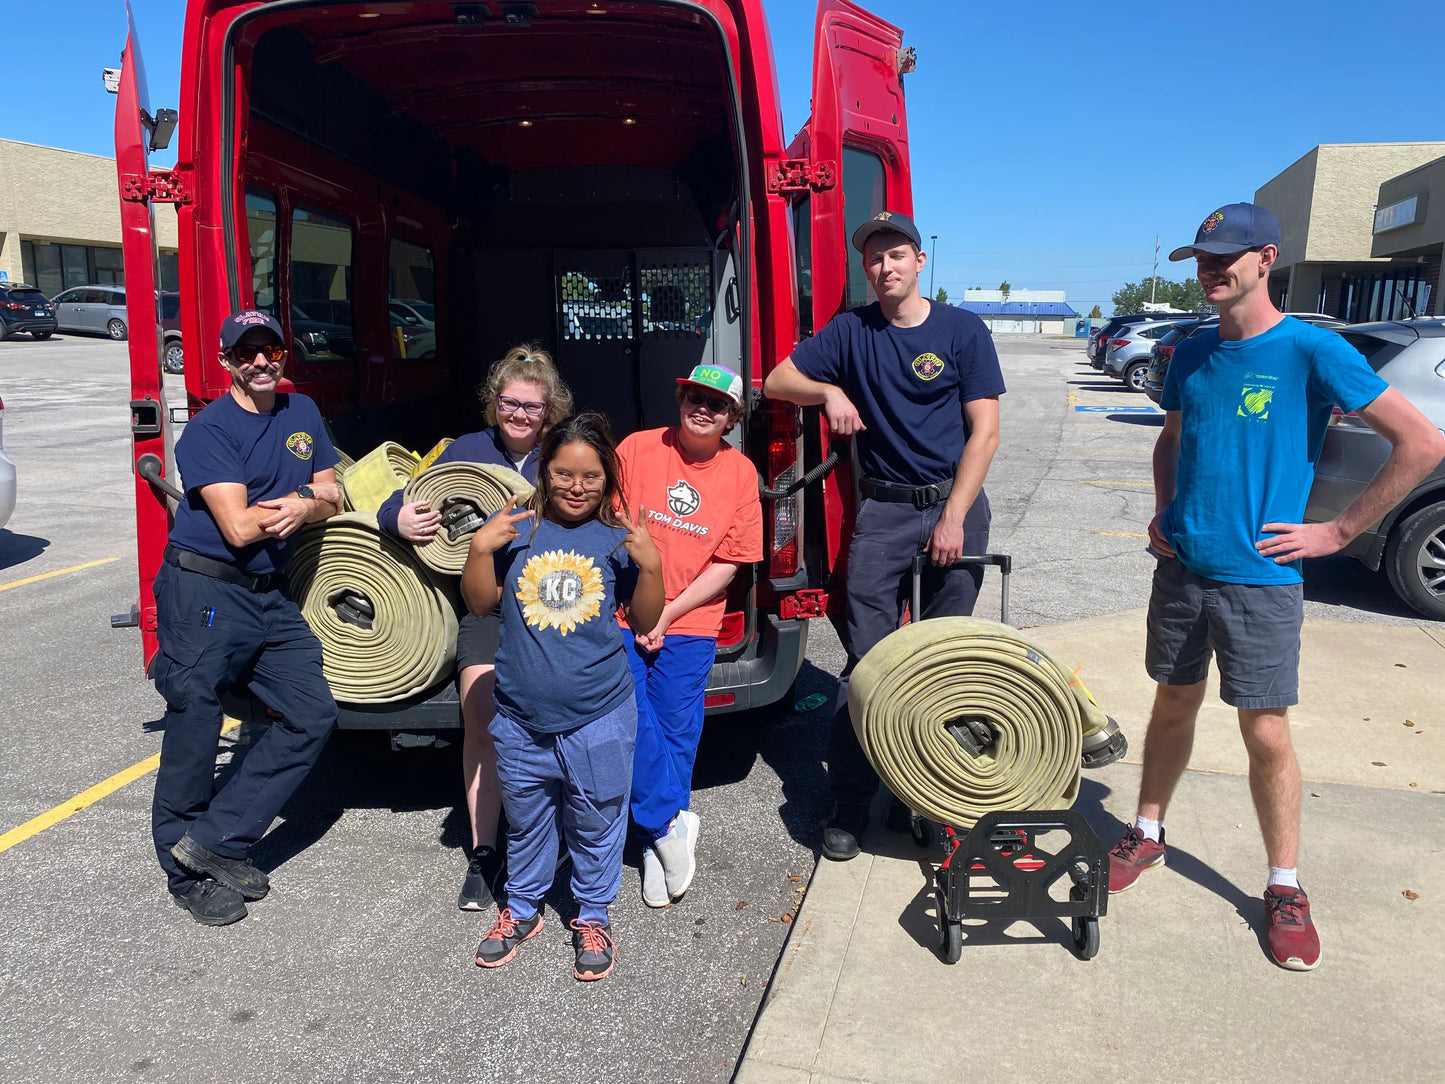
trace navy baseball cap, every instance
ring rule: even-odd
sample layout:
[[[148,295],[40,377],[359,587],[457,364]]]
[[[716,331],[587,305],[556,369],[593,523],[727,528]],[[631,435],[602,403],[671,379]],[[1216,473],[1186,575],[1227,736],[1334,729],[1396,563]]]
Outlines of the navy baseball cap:
[[[230,315],[222,322],[220,335],[221,347],[225,350],[231,350],[247,332],[259,328],[267,331],[274,336],[277,343],[284,345],[284,336],[280,325],[272,315],[258,310],[244,310]]]
[[[921,235],[910,217],[901,213],[884,210],[877,213],[857,228],[852,234],[851,243],[861,254],[864,250],[867,239],[874,234],[882,232],[892,232],[901,234],[921,250]]]
[[[1196,253],[1231,254],[1272,244],[1278,249],[1281,245],[1281,228],[1275,215],[1266,208],[1250,203],[1235,203],[1220,208],[1207,217],[1198,229],[1194,243],[1177,248],[1170,253],[1168,259],[1175,262],[1194,257]]]

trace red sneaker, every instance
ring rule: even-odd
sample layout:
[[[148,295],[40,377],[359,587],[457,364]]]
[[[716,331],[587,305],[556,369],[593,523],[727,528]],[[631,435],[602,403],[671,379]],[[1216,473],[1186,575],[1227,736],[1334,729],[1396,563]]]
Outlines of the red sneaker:
[[[1311,919],[1309,902],[1303,889],[1280,885],[1270,885],[1265,889],[1264,898],[1269,952],[1274,962],[1283,968],[1300,971],[1312,970],[1318,966],[1321,954],[1320,941],[1317,930]]]
[[[1109,890],[1111,894],[1122,892],[1132,887],[1143,871],[1164,864],[1165,858],[1164,831],[1161,827],[1159,843],[1149,840],[1136,827],[1131,824],[1120,841],[1109,853]]]

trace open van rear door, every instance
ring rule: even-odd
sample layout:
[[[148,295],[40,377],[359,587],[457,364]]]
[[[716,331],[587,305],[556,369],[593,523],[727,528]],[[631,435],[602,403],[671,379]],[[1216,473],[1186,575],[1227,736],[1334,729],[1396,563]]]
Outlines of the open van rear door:
[[[811,117],[789,147],[787,168],[797,180],[794,219],[800,259],[799,297],[801,330],[806,334],[822,327],[836,313],[872,300],[858,257],[848,242],[854,228],[882,209],[913,214],[903,76],[913,69],[913,50],[902,47],[902,30],[847,0],[819,0],[816,23]],[[822,515],[809,515],[808,522],[824,524],[823,552],[809,553],[810,568],[822,562],[835,573],[841,572],[844,540],[850,531],[854,505],[852,473],[846,462],[825,481]],[[817,463],[827,444],[808,433],[806,462]],[[840,606],[844,595],[837,589],[830,600]],[[833,575],[834,583],[841,588],[841,576]]]
[[[127,2],[129,33],[123,54],[115,121],[116,157],[119,187],[131,376],[131,420],[136,510],[139,598],[130,623],[140,623],[147,666],[156,649],[153,585],[169,529],[170,511],[164,491],[146,478],[169,479],[174,475],[171,429],[160,366],[162,334],[159,306],[159,269],[153,229],[153,201],[175,202],[169,174],[149,172],[148,156],[158,121],[150,109],[143,62],[133,15]],[[174,123],[173,112],[160,123]]]

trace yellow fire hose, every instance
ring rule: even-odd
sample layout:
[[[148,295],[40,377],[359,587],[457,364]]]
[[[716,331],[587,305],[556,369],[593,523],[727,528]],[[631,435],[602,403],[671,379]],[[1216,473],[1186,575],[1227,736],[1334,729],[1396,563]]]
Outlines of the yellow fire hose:
[[[517,496],[519,506],[529,500],[534,488],[519,474],[511,469],[495,465],[455,461],[427,467],[416,474],[406,483],[403,499],[406,503],[421,500],[443,516],[442,526],[429,542],[415,545],[416,556],[435,572],[459,576],[465,563],[471,536],[487,517],[501,509],[510,497]]]
[[[418,455],[393,442],[385,442],[344,469],[344,496],[347,511],[375,513],[392,493],[403,486],[415,471],[420,459]]]
[[[410,547],[381,531],[371,513],[344,513],[304,529],[287,572],[293,595],[322,645],[324,673],[337,700],[350,703],[384,703],[409,697],[450,678],[453,673],[460,601],[453,584],[427,571],[411,554]]]
[[[910,624],[894,632],[870,650],[853,671],[848,690],[851,717],[862,748],[892,793],[918,813],[941,824],[970,829],[983,815],[996,810],[1057,810],[1071,807],[1079,792],[1081,757],[1087,746],[1102,747],[1107,734],[1123,738],[1076,676],[1040,646],[1010,626],[980,618],[944,617]]]

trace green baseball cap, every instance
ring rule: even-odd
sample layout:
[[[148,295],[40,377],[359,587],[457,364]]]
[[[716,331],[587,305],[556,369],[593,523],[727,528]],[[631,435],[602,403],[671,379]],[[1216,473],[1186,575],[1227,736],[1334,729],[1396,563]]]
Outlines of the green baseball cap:
[[[737,372],[725,367],[717,365],[702,364],[693,368],[689,377],[676,379],[678,384],[694,384],[720,393],[726,396],[736,405],[742,404],[743,388],[742,377]]]

